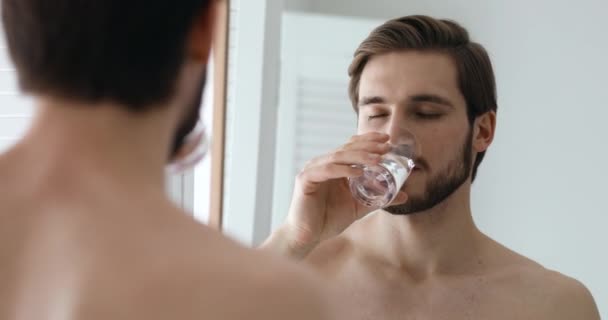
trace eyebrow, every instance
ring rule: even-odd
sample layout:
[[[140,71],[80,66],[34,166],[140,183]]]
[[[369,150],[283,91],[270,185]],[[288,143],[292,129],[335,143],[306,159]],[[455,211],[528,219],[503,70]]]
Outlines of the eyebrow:
[[[432,94],[419,94],[421,95],[416,95],[409,97],[408,101],[409,100],[413,103],[415,103],[428,102],[445,106],[450,107],[454,107],[454,106],[449,100],[438,95]]]
[[[434,94],[419,94],[408,97],[408,104],[415,103],[421,103],[428,102],[437,104],[449,107],[455,106],[447,99],[438,95]],[[378,96],[371,96],[369,97],[363,97],[357,106],[361,107],[374,104],[384,104],[388,102],[384,97]]]
[[[384,97],[377,96],[374,96],[370,97],[365,97],[360,100],[358,106],[361,107],[373,104],[382,104],[386,103],[386,99],[382,98]]]

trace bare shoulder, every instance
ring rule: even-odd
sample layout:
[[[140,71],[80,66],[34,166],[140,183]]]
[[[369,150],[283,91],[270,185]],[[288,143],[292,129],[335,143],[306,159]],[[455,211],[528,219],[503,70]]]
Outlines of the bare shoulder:
[[[148,241],[157,251],[148,253],[134,252],[131,259],[127,254],[119,266],[101,269],[99,279],[107,278],[107,269],[115,271],[109,281],[98,283],[90,295],[92,304],[111,301],[113,312],[121,310],[121,314],[112,314],[103,318],[126,319],[144,318],[149,319],[264,319],[284,318],[289,319],[328,319],[325,295],[320,282],[299,266],[269,255],[242,247],[215,231],[192,222],[183,221],[164,225],[164,231]],[[80,318],[97,319],[89,316],[94,307],[82,310],[87,316]]]
[[[600,320],[598,308],[590,291],[584,284],[575,279],[554,271],[542,268],[544,269],[538,272],[538,282],[547,289],[547,301],[551,302],[546,305],[548,311],[553,312],[552,319],[563,319]]]
[[[557,320],[564,319],[599,320],[600,318],[597,306],[591,293],[584,284],[577,280],[552,270],[547,269],[536,263],[526,263],[511,269],[503,279],[505,282],[509,281],[510,292],[516,296],[523,300],[523,305],[528,305],[530,310],[536,310],[540,313],[537,316],[538,319],[550,319]]]
[[[540,264],[509,249],[487,237],[489,246],[487,252],[488,258],[489,284],[492,292],[498,294],[503,302],[509,301],[534,319],[548,319],[557,320],[564,319],[599,320],[599,312],[591,293],[580,281],[544,267]]]

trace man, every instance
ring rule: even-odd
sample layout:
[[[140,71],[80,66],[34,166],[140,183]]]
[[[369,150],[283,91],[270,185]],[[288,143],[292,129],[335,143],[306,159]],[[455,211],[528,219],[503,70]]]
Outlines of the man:
[[[325,299],[315,279],[298,267],[241,247],[196,222],[171,203],[164,192],[164,176],[167,159],[188,149],[185,138],[197,122],[206,66],[210,50],[216,6],[214,0],[154,1],[113,0],[93,1],[67,0],[4,0],[2,4],[3,21],[10,54],[16,65],[21,89],[35,97],[38,109],[34,124],[22,141],[0,157],[0,319],[326,319]]]
[[[356,51],[350,70],[350,96],[358,118],[358,134],[337,151],[310,161],[298,176],[287,223],[268,239],[264,247],[308,262],[319,271],[343,300],[342,319],[565,319],[599,319],[597,308],[589,292],[581,283],[550,270],[502,246],[477,229],[472,218],[470,203],[471,184],[495,133],[497,108],[494,76],[489,57],[483,47],[471,41],[466,30],[454,22],[422,16],[410,16],[389,21],[372,32]],[[378,163],[380,156],[388,152],[388,143],[396,143],[408,130],[414,134],[421,149],[414,160],[416,166],[396,200],[385,210],[366,215],[371,210],[356,202],[349,191],[347,178],[362,175],[360,165]]]

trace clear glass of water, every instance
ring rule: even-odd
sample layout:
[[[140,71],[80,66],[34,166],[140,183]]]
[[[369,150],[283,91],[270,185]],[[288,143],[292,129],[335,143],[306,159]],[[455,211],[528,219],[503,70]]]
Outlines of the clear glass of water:
[[[378,165],[370,166],[362,166],[363,172],[361,176],[349,179],[349,186],[354,198],[367,207],[382,208],[389,206],[395,199],[400,190],[409,176],[415,165],[413,160],[415,151],[415,143],[405,144],[393,145],[391,151],[384,156]]]

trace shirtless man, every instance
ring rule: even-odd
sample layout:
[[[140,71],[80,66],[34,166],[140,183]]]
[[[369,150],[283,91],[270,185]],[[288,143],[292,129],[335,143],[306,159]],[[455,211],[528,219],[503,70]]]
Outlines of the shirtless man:
[[[33,126],[19,143],[0,157],[0,319],[197,319],[327,319],[326,300],[315,279],[295,264],[238,246],[216,232],[197,223],[168,199],[163,188],[166,159],[186,149],[185,137],[197,121],[206,63],[209,55],[216,5],[213,0],[155,1],[114,0],[92,1],[70,0],[3,0],[2,5],[3,22],[11,56],[16,65],[21,89],[34,96],[38,109]]]
[[[470,190],[478,167],[495,134],[497,108],[494,76],[489,58],[482,46],[470,41],[466,30],[456,23],[422,16],[411,16],[390,21],[373,31],[357,50],[349,71],[351,100],[358,115],[358,134],[337,151],[310,161],[298,176],[287,224],[272,234],[263,247],[299,259],[304,259],[317,269],[344,300],[341,319],[454,319],[599,320],[598,310],[590,293],[581,283],[542,266],[504,247],[479,231],[473,222],[470,205]],[[416,167],[392,206],[368,215],[371,210],[360,205],[351,197],[346,178],[361,175],[361,170],[351,165],[373,164],[389,150],[386,142],[396,142],[409,129],[416,137],[421,150],[415,160]]]

